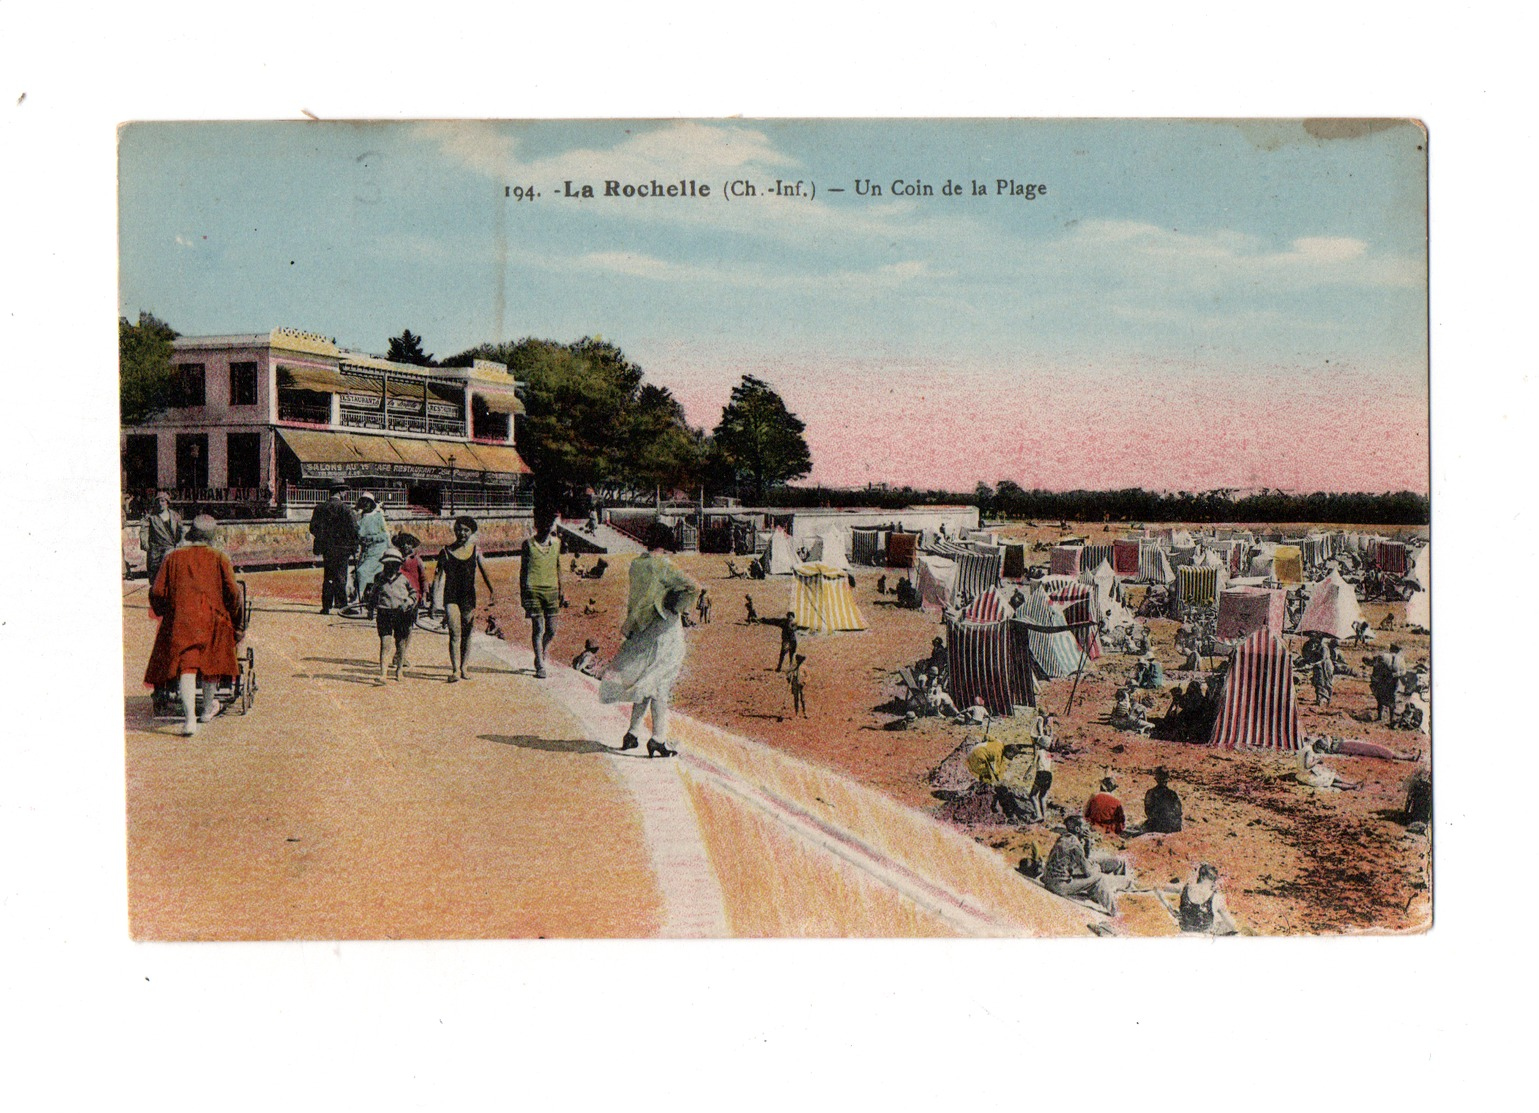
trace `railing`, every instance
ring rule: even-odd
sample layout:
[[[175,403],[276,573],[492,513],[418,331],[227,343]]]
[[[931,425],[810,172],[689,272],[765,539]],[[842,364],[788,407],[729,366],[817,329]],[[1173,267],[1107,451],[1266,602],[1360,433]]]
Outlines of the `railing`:
[[[278,420],[318,425],[329,425],[331,420],[331,410],[329,404],[316,405],[299,403],[285,400],[280,396],[278,411]]]
[[[455,491],[451,499],[446,492],[442,504],[444,513],[458,513],[477,510],[506,509],[529,510],[533,505],[533,492],[517,489],[508,491]]]
[[[356,411],[342,410],[339,421],[339,427],[389,431],[412,432],[463,439],[467,433],[466,422],[429,416],[425,418],[420,415],[390,414],[387,423],[386,416],[376,411]]]
[[[312,507],[328,499],[331,492],[329,488],[291,487],[285,492],[285,505],[290,508]],[[372,491],[380,505],[391,507],[399,507],[407,505],[406,491],[387,488]],[[350,492],[349,500],[353,497]]]

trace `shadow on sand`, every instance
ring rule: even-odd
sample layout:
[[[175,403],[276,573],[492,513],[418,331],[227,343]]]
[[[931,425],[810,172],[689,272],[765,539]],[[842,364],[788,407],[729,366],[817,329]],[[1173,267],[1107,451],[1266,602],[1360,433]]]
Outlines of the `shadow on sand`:
[[[482,740],[502,745],[509,745],[527,749],[551,753],[572,754],[601,753],[617,753],[618,751],[594,741],[586,739],[549,739],[526,735],[509,736],[490,734],[477,736]]]

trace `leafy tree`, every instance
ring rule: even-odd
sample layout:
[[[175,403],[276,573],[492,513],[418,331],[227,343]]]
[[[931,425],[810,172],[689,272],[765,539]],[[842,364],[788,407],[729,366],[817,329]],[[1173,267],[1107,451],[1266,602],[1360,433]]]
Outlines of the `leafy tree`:
[[[137,325],[120,316],[119,329],[120,358],[119,375],[120,401],[120,419],[123,424],[138,424],[169,406],[174,388],[174,374],[172,366],[172,342],[179,334],[168,325],[150,313],[140,311]]]
[[[407,329],[399,336],[390,339],[386,358],[392,361],[426,367],[436,366],[433,355],[425,353],[422,346],[422,337]]]
[[[765,381],[746,374],[735,388],[713,435],[714,446],[722,461],[735,477],[741,492],[753,503],[759,503],[772,485],[803,477],[809,473],[812,465],[810,453],[804,437],[805,424],[787,409],[782,399]]]

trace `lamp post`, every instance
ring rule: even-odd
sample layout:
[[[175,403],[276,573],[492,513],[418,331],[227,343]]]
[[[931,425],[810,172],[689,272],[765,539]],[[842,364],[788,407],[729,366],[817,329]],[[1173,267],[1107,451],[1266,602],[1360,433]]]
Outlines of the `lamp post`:
[[[456,460],[456,456],[451,453],[447,458],[450,472],[449,485],[449,506],[451,518],[454,514],[454,473]]]

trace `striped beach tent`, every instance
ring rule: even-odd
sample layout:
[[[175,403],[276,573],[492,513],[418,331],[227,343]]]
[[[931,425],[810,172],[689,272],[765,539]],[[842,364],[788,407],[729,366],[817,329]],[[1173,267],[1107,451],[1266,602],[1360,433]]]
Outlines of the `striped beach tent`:
[[[1174,582],[1174,573],[1164,549],[1156,541],[1146,541],[1140,546],[1137,579],[1152,584],[1168,584]]]
[[[1272,555],[1272,578],[1280,583],[1301,584],[1304,578],[1302,554],[1297,546],[1289,545],[1278,545]]]
[[[851,559],[853,563],[870,566],[881,564],[885,558],[885,535],[883,531],[875,529],[852,528],[850,532],[851,550]]]
[[[886,566],[892,568],[913,568],[918,550],[919,534],[911,532],[894,531],[887,537]]]
[[[1079,669],[1083,655],[1081,647],[1071,631],[1066,628],[1062,633],[1047,633],[1028,631],[1026,639],[1032,664],[1038,675],[1049,679],[1069,676]],[[1014,622],[1051,627],[1067,627],[1067,620],[1062,609],[1053,603],[1039,585],[1033,585],[1022,604],[1015,611]]]
[[[863,630],[868,629],[857,606],[845,571],[825,563],[810,562],[795,566],[793,571],[794,579],[792,608],[797,626],[813,634]]]
[[[1184,603],[1200,606],[1211,606],[1216,602],[1221,585],[1222,569],[1211,566],[1194,566],[1180,567],[1176,572],[1176,583],[1177,597]]]
[[[1232,642],[1246,638],[1259,629],[1278,636],[1282,635],[1286,617],[1286,592],[1280,589],[1241,586],[1224,589],[1219,595],[1216,634],[1221,640]]]
[[[1167,553],[1172,569],[1178,569],[1195,564],[1199,554],[1198,546],[1172,546]]]
[[[1066,621],[1071,624],[1084,623],[1098,623],[1099,616],[1096,612],[1094,586],[1079,580],[1056,589],[1044,587],[1049,599],[1062,609]],[[1074,630],[1074,637],[1089,660],[1097,660],[1101,655],[1097,625],[1089,625]]]
[[[1081,563],[1084,550],[1082,546],[1056,546],[1050,551],[1049,570],[1050,574],[1059,575],[1077,576],[1081,570]]]
[[[1256,631],[1237,647],[1231,658],[1219,699],[1219,709],[1208,744],[1229,749],[1267,749],[1296,751],[1300,745],[1299,717],[1294,688],[1291,656],[1282,640],[1265,629]]]
[[[1296,628],[1299,634],[1319,633],[1343,640],[1353,636],[1353,623],[1362,620],[1362,615],[1353,587],[1344,580],[1338,571],[1333,571],[1327,578],[1310,586],[1308,590],[1308,602]]]
[[[1087,543],[1084,547],[1081,562],[1081,572],[1094,572],[1103,561],[1110,563],[1113,559],[1113,542]]]
[[[965,592],[975,597],[997,587],[1001,579],[1004,553],[996,549],[988,553],[969,551],[961,553],[954,558],[957,570],[955,590],[958,595]]]
[[[1139,562],[1140,544],[1139,539],[1115,539],[1112,544],[1113,548],[1112,568],[1117,575],[1125,577],[1136,577],[1139,572]]]
[[[1384,540],[1378,546],[1375,559],[1377,568],[1383,573],[1397,575],[1404,575],[1408,569],[1407,547],[1403,542],[1388,540]]]
[[[971,622],[991,623],[1003,621],[1013,613],[1007,602],[1006,589],[1000,588],[991,588],[977,596],[963,611],[961,616],[963,620]]]
[[[957,579],[957,567],[955,562],[946,558],[923,554],[917,558],[915,578],[915,586],[919,594],[921,606],[937,610],[949,607],[954,596]]]
[[[1014,664],[1009,626],[1013,625],[1007,621],[977,622],[963,620],[947,623],[948,693],[957,706],[964,708],[980,702],[992,715],[1012,716],[1015,703],[1031,703],[1030,689],[1021,687],[1022,670]]]
[[[1022,543],[1009,542],[1003,545],[1003,560],[1002,575],[1007,579],[1019,579],[1025,576],[1026,562],[1026,546]]]

